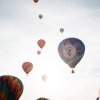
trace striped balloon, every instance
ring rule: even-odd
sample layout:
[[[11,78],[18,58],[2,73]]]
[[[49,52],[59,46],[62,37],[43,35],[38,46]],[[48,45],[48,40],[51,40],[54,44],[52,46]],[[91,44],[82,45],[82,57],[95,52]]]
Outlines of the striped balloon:
[[[23,89],[24,87],[22,81],[18,78],[14,76],[10,75],[2,75],[4,76],[0,76],[0,100],[18,100],[22,94],[23,93]]]
[[[22,65],[22,67],[25,73],[28,74],[33,68],[33,64],[30,62],[24,62]]]

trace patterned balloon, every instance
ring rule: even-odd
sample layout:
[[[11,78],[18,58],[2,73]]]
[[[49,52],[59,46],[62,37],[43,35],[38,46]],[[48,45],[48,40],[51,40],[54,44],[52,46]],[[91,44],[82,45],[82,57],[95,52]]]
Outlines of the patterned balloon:
[[[46,43],[44,39],[39,39],[37,43],[40,48],[42,49],[45,45]]]
[[[75,67],[79,62],[82,58],[84,54],[85,50],[85,46],[81,40],[76,38],[66,38],[68,39],[63,39],[65,40],[61,41],[58,47],[58,52],[63,61],[71,67],[69,68],[75,68]],[[72,72],[73,73],[74,73],[73,69]]]
[[[22,67],[25,73],[28,74],[33,68],[33,64],[30,62],[24,62],[22,65]]]
[[[23,89],[24,87],[22,81],[18,78],[14,76],[10,75],[2,75],[4,76],[0,76],[0,100],[18,100],[22,94],[23,93]]]
[[[37,99],[35,100],[50,100],[50,99],[42,97]]]

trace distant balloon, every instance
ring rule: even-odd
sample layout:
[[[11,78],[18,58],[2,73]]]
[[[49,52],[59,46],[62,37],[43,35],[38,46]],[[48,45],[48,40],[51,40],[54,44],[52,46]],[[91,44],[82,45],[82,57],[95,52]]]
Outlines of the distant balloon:
[[[72,69],[71,73],[72,73],[76,72]]]
[[[84,54],[85,50],[85,46],[83,42],[80,40],[76,38],[67,38],[62,41],[60,43],[58,47],[58,52],[63,61],[70,66],[70,68],[75,68],[75,67],[79,62],[82,58]],[[72,73],[74,73],[74,70],[72,69]]]
[[[64,29],[62,28],[60,28],[60,32],[63,33],[64,31]]]
[[[37,54],[40,55],[41,53],[40,49],[39,51],[38,49]]]
[[[0,76],[0,100],[19,100],[19,99],[21,96],[23,92],[23,88],[24,88],[22,81],[18,78],[14,76],[10,75],[2,75],[4,76]]]
[[[25,73],[28,74],[33,68],[33,64],[30,62],[24,62],[22,65],[22,67]]]
[[[46,43],[44,39],[39,39],[37,43],[40,48],[42,49],[45,45]]]
[[[47,79],[47,75],[42,75],[42,80],[45,82]]]
[[[40,0],[32,0],[36,3]]]
[[[39,18],[42,19],[43,17],[43,15],[41,14],[39,14]]]
[[[96,100],[100,100],[99,96],[98,98],[97,96]]]
[[[98,97],[99,99],[97,100],[100,100],[100,88],[99,86],[98,93]]]
[[[50,99],[42,97],[37,99],[35,100],[50,100]]]

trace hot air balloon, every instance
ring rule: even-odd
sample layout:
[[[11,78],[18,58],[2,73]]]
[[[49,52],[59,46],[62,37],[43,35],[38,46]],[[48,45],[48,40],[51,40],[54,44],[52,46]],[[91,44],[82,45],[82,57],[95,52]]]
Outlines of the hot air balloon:
[[[24,88],[22,81],[18,78],[14,76],[10,75],[2,75],[4,76],[0,76],[0,100],[19,100],[19,99],[21,96],[23,92],[23,88]]]
[[[97,96],[96,100],[100,100],[99,96],[98,98]]]
[[[44,18],[43,17],[42,13],[41,15],[40,13],[38,17],[40,18],[38,19],[40,19]]]
[[[35,100],[50,100],[50,99],[42,97],[39,98]]]
[[[98,92],[98,98],[97,96],[96,100],[100,100],[100,86]]]
[[[40,49],[39,51],[38,49],[37,54],[40,55],[41,53]]]
[[[58,50],[58,52],[61,58],[65,63],[69,65],[70,68],[72,68],[72,73],[74,73],[74,70],[73,70],[75,67],[79,62],[82,58],[84,54],[85,50],[85,46],[83,42],[79,39],[75,38],[67,38],[63,40],[59,43]]]
[[[30,62],[24,62],[22,65],[22,67],[25,73],[28,75],[28,74],[33,68],[33,64]]]
[[[39,39],[37,43],[40,48],[42,49],[45,45],[46,43],[44,39]]]
[[[36,3],[40,0],[32,0]]]
[[[64,29],[62,28],[60,28],[60,32],[63,33],[64,31]]]
[[[47,75],[42,75],[42,80],[45,82],[47,79]]]

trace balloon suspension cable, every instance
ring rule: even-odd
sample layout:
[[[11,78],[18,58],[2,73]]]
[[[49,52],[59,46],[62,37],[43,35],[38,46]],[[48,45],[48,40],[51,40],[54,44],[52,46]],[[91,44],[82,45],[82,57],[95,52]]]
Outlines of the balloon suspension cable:
[[[73,68],[71,71],[71,73],[73,73],[74,75],[75,72]]]

